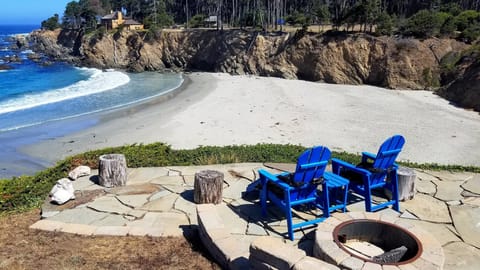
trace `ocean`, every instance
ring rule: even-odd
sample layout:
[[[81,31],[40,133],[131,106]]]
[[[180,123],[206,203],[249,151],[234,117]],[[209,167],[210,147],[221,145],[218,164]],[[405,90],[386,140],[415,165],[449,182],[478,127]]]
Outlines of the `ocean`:
[[[16,151],[19,147],[49,138],[62,136],[96,124],[95,114],[141,103],[159,96],[179,87],[183,81],[181,74],[162,74],[154,72],[148,72],[132,74],[117,70],[103,70],[92,68],[75,67],[66,63],[56,62],[47,62],[47,58],[36,61],[28,56],[35,53],[29,49],[15,49],[13,35],[26,34],[39,27],[34,25],[0,25],[0,143],[3,149],[0,153],[0,179],[25,174],[32,174],[45,166],[42,161],[34,160]],[[26,162],[32,166],[15,166]],[[12,164],[12,157],[18,160]],[[52,126],[56,127],[53,132]]]

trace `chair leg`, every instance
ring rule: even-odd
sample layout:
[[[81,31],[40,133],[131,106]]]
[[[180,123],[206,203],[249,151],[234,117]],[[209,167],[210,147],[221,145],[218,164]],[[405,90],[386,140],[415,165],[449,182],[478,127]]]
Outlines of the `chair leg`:
[[[343,201],[343,212],[346,212],[347,199],[348,195],[348,184],[346,184],[344,188]]]
[[[262,211],[262,215],[265,216],[266,216],[267,212],[267,190],[266,185],[265,183],[262,187],[260,194],[260,199]]]
[[[323,215],[326,219],[327,218],[330,216],[330,202],[329,193],[329,189],[326,183],[323,183],[322,186],[322,190],[323,208]]]
[[[391,179],[392,189],[392,200],[394,200],[393,209],[397,211],[398,213],[400,210],[399,203],[398,184],[398,178],[396,170],[393,170]]]
[[[286,209],[286,211],[287,223],[289,239],[293,241],[294,239],[293,226],[292,215],[291,208],[290,208]]]
[[[371,191],[370,187],[366,187],[365,192],[365,203],[366,211],[368,212],[372,212],[372,204]]]

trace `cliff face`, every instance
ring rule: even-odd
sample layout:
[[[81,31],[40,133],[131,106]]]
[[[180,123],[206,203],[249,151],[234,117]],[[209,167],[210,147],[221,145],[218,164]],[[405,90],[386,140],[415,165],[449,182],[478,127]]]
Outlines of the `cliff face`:
[[[422,41],[410,39],[398,39],[383,37],[378,38],[362,34],[348,35],[344,34],[332,35],[310,35],[299,32],[292,34],[261,34],[239,30],[221,31],[164,31],[152,37],[137,33],[124,31],[119,33],[100,36],[84,36],[80,33],[70,32],[37,32],[32,35],[38,47],[51,56],[64,60],[77,61],[84,65],[102,68],[118,68],[136,71],[169,69],[226,72],[233,74],[250,74],[346,84],[368,84],[391,88],[426,89],[439,87],[439,59],[449,52],[461,50],[467,46],[454,40],[442,39],[430,39]]]
[[[475,50],[467,51],[455,64],[454,69],[447,73],[443,74],[445,86],[438,90],[438,94],[457,105],[466,108],[472,109],[480,112],[480,51],[473,49]]]

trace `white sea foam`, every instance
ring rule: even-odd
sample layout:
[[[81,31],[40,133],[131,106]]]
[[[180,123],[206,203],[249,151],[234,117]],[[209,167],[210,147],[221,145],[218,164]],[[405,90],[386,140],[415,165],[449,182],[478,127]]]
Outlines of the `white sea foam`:
[[[124,73],[116,71],[110,72],[103,72],[97,69],[88,69],[82,68],[82,69],[92,74],[88,79],[81,81],[69,86],[44,92],[25,95],[15,98],[0,102],[0,114],[2,114],[31,108],[39,106],[58,102],[102,92],[107,91],[128,83],[130,79],[128,75]]]
[[[22,54],[31,54],[35,53],[31,50],[25,50],[20,53]]]

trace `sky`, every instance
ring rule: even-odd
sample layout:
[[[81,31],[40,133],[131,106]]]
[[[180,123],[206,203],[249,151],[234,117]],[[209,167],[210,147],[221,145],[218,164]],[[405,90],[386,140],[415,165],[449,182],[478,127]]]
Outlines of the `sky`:
[[[47,19],[57,13],[61,18],[65,9],[66,4],[73,0],[1,0],[0,11],[0,24],[27,24],[40,25],[43,20]]]

